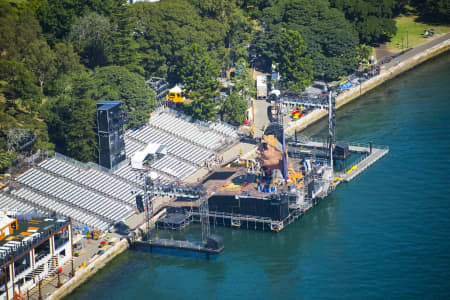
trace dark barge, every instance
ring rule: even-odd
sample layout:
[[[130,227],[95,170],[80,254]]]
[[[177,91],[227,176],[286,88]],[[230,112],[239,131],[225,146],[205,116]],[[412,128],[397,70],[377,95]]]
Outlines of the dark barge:
[[[135,250],[147,251],[153,253],[155,249],[168,249],[180,251],[186,251],[199,253],[204,254],[207,259],[209,259],[211,255],[215,255],[219,254],[224,251],[224,246],[223,239],[219,236],[213,234],[209,236],[205,242],[194,242],[183,240],[179,240],[160,238],[153,238],[147,241],[141,240],[134,241],[132,244],[132,248]]]

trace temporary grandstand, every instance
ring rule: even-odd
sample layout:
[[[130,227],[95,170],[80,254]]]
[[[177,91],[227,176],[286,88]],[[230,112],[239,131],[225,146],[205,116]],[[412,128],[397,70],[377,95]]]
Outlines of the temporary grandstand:
[[[194,122],[188,117],[170,109],[159,109],[151,118],[148,124],[138,129],[128,130],[125,134],[126,153],[128,161],[116,170],[108,170],[92,163],[84,164],[59,154],[44,160],[14,179],[14,184],[6,191],[0,191],[0,208],[4,210],[23,212],[35,212],[43,214],[55,214],[65,217],[71,217],[75,227],[80,225],[104,231],[116,223],[127,219],[136,213],[136,194],[143,194],[143,183],[142,170],[133,169],[129,162],[134,153],[145,149],[148,144],[160,144],[166,147],[167,153],[151,161],[146,169],[157,175],[155,180],[161,183],[181,182],[194,173],[207,161],[236,142],[238,137],[236,129],[228,124],[219,123]]]

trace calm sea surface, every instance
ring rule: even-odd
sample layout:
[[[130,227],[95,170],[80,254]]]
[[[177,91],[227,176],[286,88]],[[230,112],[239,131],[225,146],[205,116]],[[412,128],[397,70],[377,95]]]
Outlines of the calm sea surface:
[[[236,299],[240,298],[259,299],[450,299],[450,61],[448,53],[387,83],[337,112],[337,137],[350,141],[389,145],[391,153],[350,183],[340,185],[334,193],[296,222],[279,234],[216,227],[216,232],[224,237],[226,251],[215,260],[149,254],[128,251],[120,256],[74,292],[68,299]],[[320,122],[306,131],[308,135],[325,136],[326,122]],[[190,238],[194,238],[195,226],[185,234]]]

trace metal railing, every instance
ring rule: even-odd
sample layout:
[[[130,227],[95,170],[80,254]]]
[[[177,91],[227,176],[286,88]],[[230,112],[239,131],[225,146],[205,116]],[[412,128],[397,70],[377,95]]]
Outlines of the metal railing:
[[[110,169],[104,167],[97,164],[93,162],[84,163],[76,160],[65,155],[57,152],[54,152],[54,157],[59,159],[70,163],[77,167],[84,169],[88,169],[92,168],[105,173],[110,174],[121,168],[129,162],[126,160],[123,161],[118,164],[112,168]]]
[[[0,265],[3,265],[15,259],[20,256],[25,252],[29,250],[32,245],[34,245],[38,244],[49,237],[53,232],[57,232],[58,231],[69,223],[70,223],[70,220],[65,221],[67,222],[61,223],[56,223],[51,226],[51,228],[49,228],[40,232],[42,236],[38,239],[32,242],[30,241],[23,243],[23,245],[19,247],[12,253],[3,258],[0,258]]]

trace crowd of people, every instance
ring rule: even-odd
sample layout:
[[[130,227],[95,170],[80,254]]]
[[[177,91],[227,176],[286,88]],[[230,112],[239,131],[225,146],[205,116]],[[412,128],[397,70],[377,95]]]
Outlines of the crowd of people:
[[[223,155],[213,155],[215,156],[204,161],[202,167],[206,167],[209,170],[219,167],[224,163],[224,159]]]

